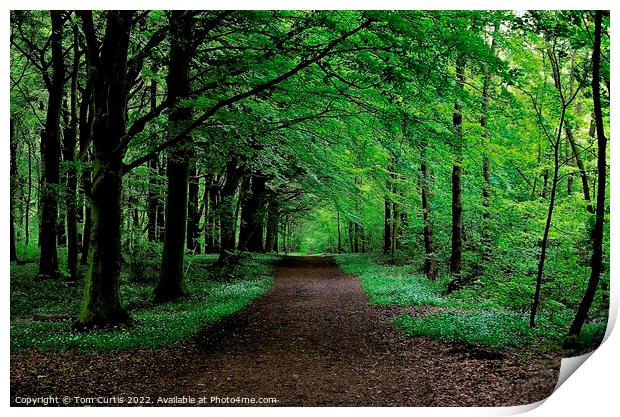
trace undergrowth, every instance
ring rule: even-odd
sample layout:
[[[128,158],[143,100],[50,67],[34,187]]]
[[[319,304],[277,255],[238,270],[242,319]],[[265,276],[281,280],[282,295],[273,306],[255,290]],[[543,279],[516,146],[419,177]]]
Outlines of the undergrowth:
[[[420,315],[402,314],[393,319],[394,325],[410,336],[426,336],[441,340],[506,349],[526,348],[536,351],[560,351],[575,312],[558,303],[546,302],[537,317],[535,329],[529,326],[528,292],[521,294],[515,292],[516,285],[503,284],[492,293],[479,282],[462,291],[448,295],[444,292],[450,277],[445,275],[432,282],[410,265],[392,265],[370,255],[357,255],[348,254],[335,256],[340,268],[347,273],[358,276],[362,287],[371,303],[379,305],[420,306],[437,306],[440,310]],[[583,352],[593,350],[602,340],[606,327],[606,320],[597,319],[587,323],[580,334],[576,351]]]
[[[187,283],[189,296],[176,302],[153,304],[150,299],[157,276],[152,272],[144,276],[133,276],[131,264],[123,269],[121,292],[122,298],[132,317],[132,325],[124,329],[96,330],[84,333],[71,331],[72,322],[79,312],[82,290],[81,285],[70,286],[59,280],[40,280],[36,278],[37,265],[33,263],[21,265],[11,264],[11,349],[27,348],[50,349],[110,350],[144,348],[149,349],[173,345],[194,336],[205,326],[242,309],[257,298],[265,294],[273,284],[272,262],[278,257],[266,255],[254,255],[244,257],[232,279],[222,282],[216,279],[209,267],[216,259],[216,255],[197,255],[187,257]],[[157,271],[156,261],[151,261],[150,271]]]

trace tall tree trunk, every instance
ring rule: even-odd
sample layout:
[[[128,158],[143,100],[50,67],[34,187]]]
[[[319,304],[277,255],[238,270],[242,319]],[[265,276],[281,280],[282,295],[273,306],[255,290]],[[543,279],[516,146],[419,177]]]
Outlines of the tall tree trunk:
[[[574,320],[569,331],[569,336],[566,342],[566,347],[571,347],[575,339],[579,334],[586,320],[593,301],[599,283],[602,270],[605,213],[606,183],[606,157],[607,139],[604,132],[604,127],[600,91],[600,67],[601,45],[603,11],[596,11],[595,16],[594,44],[592,60],[592,93],[594,108],[598,149],[597,167],[598,173],[598,178],[595,226],[592,233],[593,243],[593,248],[591,264],[592,268],[585,294],[579,306]]]
[[[225,170],[225,180],[221,190],[221,198],[219,203],[218,212],[220,219],[220,232],[221,236],[220,251],[220,258],[226,254],[226,251],[234,251],[235,247],[235,234],[236,236],[235,224],[236,224],[234,203],[235,192],[243,175],[243,168],[238,165],[238,159],[233,157],[227,162]]]
[[[40,238],[39,242],[41,250],[38,276],[44,278],[58,278],[57,239],[57,217],[58,211],[57,190],[59,183],[60,131],[60,120],[65,78],[65,68],[63,54],[62,38],[64,19],[61,11],[50,11],[51,16],[52,30],[50,38],[50,43],[52,54],[51,66],[53,74],[50,84],[45,127],[41,133],[41,153],[43,168],[43,176],[41,180],[40,213]]]
[[[88,255],[91,238],[92,216],[91,202],[92,192],[91,194],[92,186],[92,182],[91,175],[92,169],[85,169],[82,175],[82,184],[84,191],[84,218],[82,240],[82,251],[80,261],[82,265],[88,265]]]
[[[32,161],[33,147],[30,141],[27,141],[28,151],[28,187],[25,204],[25,245],[28,246],[29,244],[30,228],[30,207],[32,199]]]
[[[337,251],[338,253],[342,253],[343,251],[341,234],[340,221],[340,214],[338,210],[337,213]]]
[[[400,211],[399,238],[397,241],[397,249],[406,249],[407,245],[403,238],[404,237],[408,227],[408,215],[404,205]],[[400,192],[401,201],[404,201],[405,195],[405,191]]]
[[[147,239],[152,242],[158,241],[157,230],[158,221],[157,216],[157,210],[159,203],[158,182],[157,158],[153,158],[148,165],[148,183],[147,206]]]
[[[391,228],[392,217],[391,212],[391,203],[387,196],[386,196],[384,204],[384,245],[383,249],[384,255],[389,255],[392,244],[391,246],[391,239],[392,235]]]
[[[239,241],[240,250],[246,250],[252,252],[264,252],[263,240],[264,218],[264,195],[268,178],[263,175],[253,175],[251,178],[250,193],[244,200],[241,210],[241,219]]]
[[[536,325],[535,321],[538,308],[540,303],[541,289],[544,273],[544,269],[549,235],[553,214],[558,182],[558,176],[560,165],[560,151],[561,139],[565,121],[568,104],[561,93],[562,103],[562,107],[559,124],[557,130],[557,135],[552,147],[553,155],[553,172],[551,182],[551,187],[549,199],[549,204],[543,237],[541,241],[541,251],[538,266],[535,290],[534,298],[531,307],[529,324],[532,329]],[[557,62],[554,56],[551,56],[552,63]],[[559,73],[558,71],[556,82],[559,86]],[[554,73],[558,70],[554,65]],[[539,117],[542,121],[542,117],[539,112]]]
[[[483,152],[482,159],[482,174],[483,178],[482,201],[483,212],[482,217],[482,255],[486,264],[490,259],[491,250],[490,231],[490,204],[491,192],[490,173],[491,165],[489,155],[489,135],[488,122],[489,92],[491,81],[491,72],[487,69],[484,79],[482,95],[482,112],[480,120],[480,125],[482,129],[482,148]],[[499,23],[495,22],[494,31],[491,40],[491,50],[495,55],[495,33],[498,29]]]
[[[158,191],[157,196],[157,207],[156,211],[157,213],[156,226],[157,224],[156,231],[157,241],[164,243],[165,225],[165,200]],[[162,190],[166,187],[166,158],[162,156],[162,159],[158,158],[158,170],[159,174],[158,179],[159,189]]]
[[[187,239],[187,249],[196,253],[201,253],[199,221],[200,223],[198,197],[199,189],[198,174],[195,162],[192,162],[189,173],[188,200],[187,231],[186,241]]]
[[[191,137],[187,136],[181,140],[179,144],[172,149],[169,155],[167,164],[167,178],[168,182],[164,239],[161,270],[158,283],[153,294],[154,301],[161,302],[173,300],[186,295],[186,286],[184,272],[185,234],[187,225],[188,205],[188,189],[190,157]],[[182,99],[188,97],[190,90],[190,72],[192,32],[192,18],[188,11],[173,11],[170,20],[171,34],[170,61],[167,80],[168,96],[172,99]],[[191,119],[191,108],[179,105],[170,113],[169,120],[174,125],[181,125]]]
[[[557,142],[554,146],[554,166],[549,203],[549,207],[542,240],[541,241],[541,252],[539,260],[534,299],[531,307],[530,316],[530,327],[535,327],[535,320],[540,300],[541,287],[544,273],[544,268],[549,234],[554,208],[557,186],[559,167],[559,137]],[[564,117],[562,114],[562,121]]]
[[[429,280],[433,281],[436,277],[437,269],[433,240],[433,227],[430,200],[431,196],[430,191],[430,175],[428,167],[426,164],[425,151],[422,149],[422,162],[420,167],[422,180],[421,189],[422,198],[423,220],[424,224],[423,233],[425,248],[425,258],[424,271]]]
[[[158,241],[157,225],[158,221],[157,216],[157,211],[159,203],[159,181],[157,168],[158,162],[158,158],[154,158],[149,161],[148,168],[148,183],[147,206],[147,239],[152,242]],[[155,79],[152,79],[150,86],[150,109],[154,112],[157,106],[157,83]]]
[[[453,276],[453,279],[449,286],[449,291],[457,290],[462,287],[461,271],[463,228],[461,183],[463,156],[463,139],[462,122],[463,118],[460,102],[460,98],[457,97],[454,104],[453,125],[455,132],[455,161],[452,171],[452,218],[450,272]],[[456,72],[457,94],[460,94],[464,86],[464,68],[465,64],[463,55],[459,54],[456,65]]]
[[[159,281],[154,291],[154,301],[159,302],[170,301],[186,295],[186,288],[184,272],[185,239],[188,199],[188,165],[186,160],[188,156],[181,150],[175,149],[175,155],[169,155],[167,169],[167,178],[168,186],[166,198],[164,242],[163,248],[161,269]]]
[[[16,247],[15,224],[15,197],[17,190],[18,178],[17,159],[17,142],[15,136],[15,123],[12,116],[10,119],[10,262],[18,261]]]
[[[75,165],[77,161],[78,115],[78,105],[77,101],[78,87],[78,80],[80,61],[80,56],[77,25],[73,26],[73,64],[71,78],[69,104],[69,123],[64,132],[63,160],[67,163],[66,174],[67,187],[66,192],[66,202],[67,250],[67,268],[71,281],[78,281],[78,261],[79,251],[77,203],[77,183],[78,179]]]
[[[350,253],[355,253],[354,243],[353,228],[353,224],[351,220],[349,220],[348,223],[348,235],[349,239]]]
[[[100,48],[96,40],[92,12],[80,12],[88,40],[89,69],[93,75],[94,119],[92,142],[94,150],[93,164],[94,176],[91,193],[92,213],[91,237],[82,309],[75,327],[81,329],[96,327],[104,327],[126,322],[130,317],[121,304],[119,280],[121,255],[120,249],[122,165],[122,154],[121,143],[126,131],[126,112],[128,90],[127,79],[127,60],[129,41],[133,12],[127,11],[107,11],[105,34]]]
[[[275,233],[274,240],[274,249],[276,254],[280,253],[279,252],[279,221],[280,217],[278,213],[278,216]]]
[[[203,197],[204,213],[204,226],[203,230],[204,240],[204,253],[215,253],[215,233],[214,229],[215,225],[214,223],[215,215],[215,193],[214,180],[213,176],[209,175],[205,177],[205,185]]]
[[[80,264],[87,265],[88,261],[88,255],[91,237],[92,214],[91,209],[92,168],[89,159],[89,150],[92,139],[92,132],[94,120],[94,108],[92,79],[89,71],[85,88],[81,98],[79,114],[79,156],[84,165],[81,177],[83,192],[82,205],[83,203],[83,226],[81,250]],[[86,68],[89,69],[89,64]]]
[[[275,248],[277,252],[277,237],[278,233],[279,213],[278,203],[275,196],[270,200],[267,218],[266,233],[266,244],[265,251],[269,253],[274,251]]]
[[[361,252],[364,253],[366,252],[366,240],[364,230],[364,226],[362,225],[360,225],[360,230],[359,228],[360,234],[361,248]]]
[[[399,212],[398,207],[396,202],[393,202],[392,207],[393,205],[392,214],[392,237],[391,241],[390,254],[392,262],[395,262],[395,259],[398,239],[399,231],[399,223],[398,225]]]
[[[288,226],[288,216],[285,216],[283,220],[282,235],[282,249],[285,255],[288,253],[288,243],[287,236],[288,230],[287,232]]]
[[[357,222],[355,222],[354,225],[354,251],[355,253],[359,253],[360,249],[359,242],[359,226]]]

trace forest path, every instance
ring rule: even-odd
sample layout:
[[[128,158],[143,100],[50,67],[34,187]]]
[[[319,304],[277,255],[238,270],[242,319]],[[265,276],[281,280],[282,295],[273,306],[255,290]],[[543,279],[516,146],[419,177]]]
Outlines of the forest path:
[[[547,396],[555,385],[559,369],[559,358],[551,355],[540,355],[523,362],[517,354],[469,348],[463,345],[441,342],[422,337],[412,338],[402,336],[389,322],[397,309],[369,305],[357,279],[342,272],[330,257],[307,256],[303,257],[285,257],[276,271],[276,283],[269,293],[245,309],[204,330],[200,337],[179,347],[147,351],[109,352],[86,355],[73,352],[43,355],[38,352],[23,353],[21,360],[38,363],[35,373],[56,372],[54,378],[36,378],[32,375],[21,375],[11,387],[12,395],[149,396],[152,405],[159,397],[188,396],[196,398],[207,397],[207,405],[223,405],[209,402],[211,397],[277,398],[277,405],[298,406],[357,405],[389,406],[516,405],[537,401]]]

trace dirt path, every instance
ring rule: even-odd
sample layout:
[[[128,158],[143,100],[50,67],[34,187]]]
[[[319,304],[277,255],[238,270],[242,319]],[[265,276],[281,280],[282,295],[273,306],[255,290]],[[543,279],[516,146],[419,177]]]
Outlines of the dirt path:
[[[408,338],[400,335],[389,322],[394,310],[369,306],[357,279],[341,272],[330,257],[288,257],[276,271],[276,284],[268,294],[238,314],[228,317],[207,330],[194,342],[189,342],[180,347],[150,351],[115,352],[86,355],[73,352],[48,354],[31,351],[11,356],[11,398],[18,396],[149,396],[152,405],[160,397],[187,396],[198,397],[218,397],[277,398],[277,405],[296,406],[356,405],[389,406],[516,405],[537,401],[547,396],[556,384],[560,358],[552,355],[532,357],[525,363],[515,354],[468,348],[458,344],[446,344],[426,338]]]

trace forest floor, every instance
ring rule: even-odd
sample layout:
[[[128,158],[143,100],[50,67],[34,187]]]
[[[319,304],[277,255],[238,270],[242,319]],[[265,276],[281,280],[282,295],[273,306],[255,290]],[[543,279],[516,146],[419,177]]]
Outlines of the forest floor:
[[[276,270],[274,286],[269,293],[240,312],[227,317],[207,328],[195,339],[170,348],[99,352],[22,350],[11,354],[11,402],[15,405],[15,397],[69,397],[66,404],[77,405],[74,398],[123,397],[125,406],[130,396],[143,405],[170,405],[170,398],[178,403],[182,396],[194,398],[197,405],[201,398],[206,398],[206,405],[229,405],[210,400],[215,396],[230,402],[245,398],[275,398],[280,406],[502,406],[526,404],[544,399],[552,392],[558,377],[561,357],[556,353],[538,353],[529,356],[516,352],[443,342],[425,337],[406,337],[389,322],[402,308],[369,305],[357,279],[341,271],[330,257],[285,257]]]

